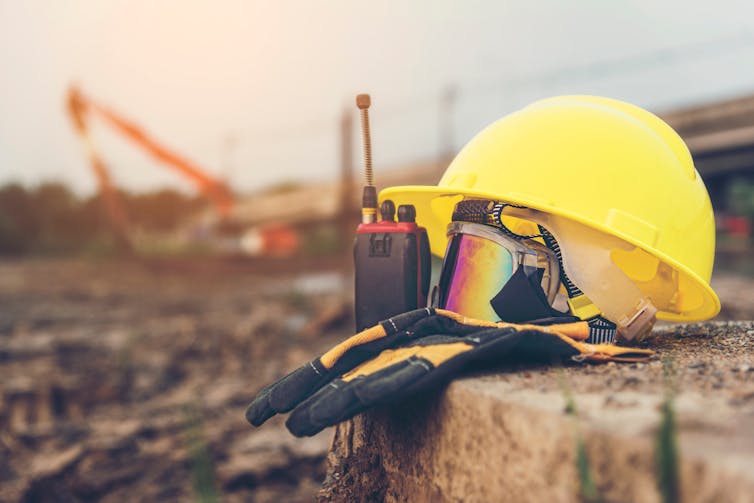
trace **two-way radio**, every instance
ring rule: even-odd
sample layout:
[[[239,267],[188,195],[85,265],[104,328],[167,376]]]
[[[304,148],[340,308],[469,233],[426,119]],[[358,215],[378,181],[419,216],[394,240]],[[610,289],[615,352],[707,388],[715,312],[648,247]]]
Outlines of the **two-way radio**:
[[[426,229],[417,225],[415,207],[411,205],[400,205],[397,210],[398,222],[395,221],[396,209],[392,200],[385,200],[380,207],[378,222],[377,195],[373,178],[370,131],[368,110],[371,103],[369,94],[361,94],[356,97],[356,105],[360,109],[365,169],[365,182],[362,199],[362,223],[358,226],[354,249],[355,273],[355,307],[356,329],[360,331],[392,316],[426,306],[431,271],[430,250]]]

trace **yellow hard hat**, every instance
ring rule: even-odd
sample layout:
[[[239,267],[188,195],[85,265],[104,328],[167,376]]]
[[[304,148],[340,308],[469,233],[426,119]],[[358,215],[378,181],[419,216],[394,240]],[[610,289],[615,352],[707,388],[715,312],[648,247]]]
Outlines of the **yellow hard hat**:
[[[437,186],[404,186],[387,188],[380,193],[380,202],[389,198],[397,204],[415,204],[418,223],[427,228],[433,253],[442,256],[447,242],[446,229],[456,203],[467,198],[496,200],[537,210],[563,229],[559,241],[581,228],[590,241],[602,235],[605,242],[620,242],[627,246],[604,245],[611,248],[609,257],[656,306],[658,318],[676,321],[693,321],[711,318],[719,312],[721,303],[709,284],[714,259],[715,237],[714,217],[707,190],[696,169],[685,143],[673,129],[655,115],[631,104],[607,98],[590,96],[562,96],[538,101],[493,123],[473,138],[460,152],[447,169]],[[579,259],[566,256],[564,245],[564,262]]]

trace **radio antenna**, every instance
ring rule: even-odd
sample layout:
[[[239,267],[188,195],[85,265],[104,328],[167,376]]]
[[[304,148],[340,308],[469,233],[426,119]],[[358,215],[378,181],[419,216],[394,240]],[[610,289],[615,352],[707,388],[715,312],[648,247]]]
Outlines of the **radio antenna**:
[[[365,171],[365,184],[363,189],[362,204],[362,223],[371,223],[376,222],[377,216],[377,198],[376,189],[374,185],[372,164],[371,141],[369,121],[369,108],[371,104],[370,94],[360,94],[356,96],[356,104],[360,111]]]

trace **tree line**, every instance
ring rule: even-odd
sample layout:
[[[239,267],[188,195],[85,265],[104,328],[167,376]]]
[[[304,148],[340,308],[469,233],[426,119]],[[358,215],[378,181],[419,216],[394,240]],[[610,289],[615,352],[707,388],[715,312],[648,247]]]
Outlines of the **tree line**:
[[[107,253],[115,251],[115,239],[101,198],[97,195],[86,197],[77,196],[66,185],[56,182],[46,182],[30,189],[14,182],[0,187],[0,255],[63,254],[95,252]],[[173,190],[161,190],[138,194],[119,190],[119,199],[127,215],[131,227],[154,232],[168,232],[174,230],[206,207],[206,201],[197,196],[188,196]]]

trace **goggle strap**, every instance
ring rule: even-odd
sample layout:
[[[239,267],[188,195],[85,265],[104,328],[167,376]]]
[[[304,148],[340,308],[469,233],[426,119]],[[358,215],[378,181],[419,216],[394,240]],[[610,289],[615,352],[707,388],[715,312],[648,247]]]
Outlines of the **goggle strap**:
[[[568,297],[570,299],[584,295],[582,291],[572,282],[565,272],[563,265],[562,253],[557,241],[551,233],[547,229],[540,225],[538,225],[542,238],[547,246],[557,257],[560,267],[560,274],[561,280],[566,289]]]
[[[468,199],[459,202],[455,207],[452,216],[452,221],[457,221],[475,223],[493,226],[497,228],[509,237],[518,240],[533,239],[541,236],[540,234],[522,235],[512,231],[502,222],[502,213],[505,207],[515,207],[524,208],[521,206],[488,200]]]
[[[601,316],[597,316],[586,321],[589,326],[589,336],[585,342],[592,344],[603,344],[614,343],[617,331],[617,325],[604,318]]]
[[[490,212],[492,217],[493,225],[497,226],[510,237],[520,240],[531,239],[542,237],[542,234],[537,234],[523,235],[515,233],[506,226],[502,220],[502,212],[506,206],[522,208],[524,207],[506,203],[496,202],[493,206]]]

